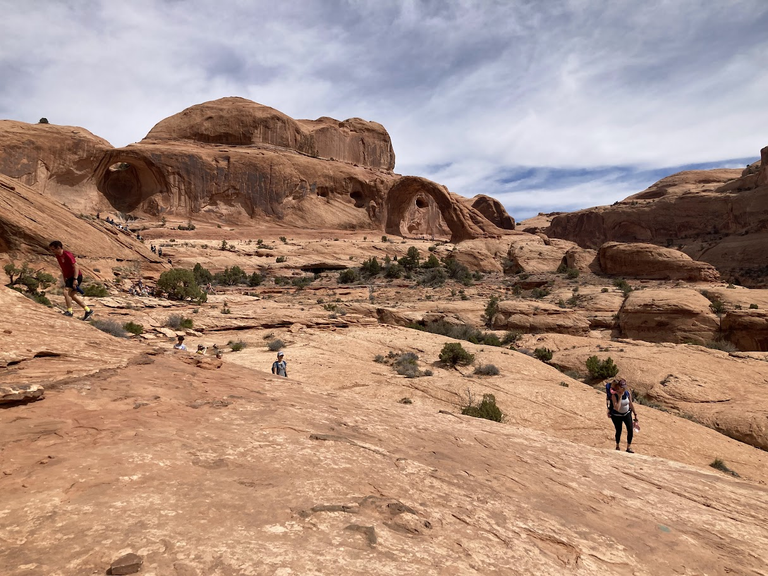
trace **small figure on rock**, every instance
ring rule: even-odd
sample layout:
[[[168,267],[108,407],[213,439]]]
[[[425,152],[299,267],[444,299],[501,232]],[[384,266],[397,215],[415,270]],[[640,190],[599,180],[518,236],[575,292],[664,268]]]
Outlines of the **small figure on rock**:
[[[284,358],[284,354],[281,350],[277,354],[277,359],[272,365],[272,374],[279,375],[277,376],[287,377],[287,364]]]
[[[85,312],[82,320],[87,321],[93,316],[93,311],[85,303],[78,293],[83,294],[83,292],[80,288],[83,278],[75,257],[72,253],[63,249],[63,245],[59,240],[55,240],[49,243],[49,250],[55,255],[62,272],[64,278],[65,284],[64,294],[67,310],[64,315],[71,317],[73,316],[72,301],[76,302]]]
[[[174,346],[173,348],[177,350],[187,351],[187,348],[184,342],[185,337],[183,335],[179,335],[178,337],[177,335],[177,342]]]
[[[199,344],[197,348],[196,354],[202,355],[206,355],[207,351],[207,347],[205,345],[201,344]]]
[[[615,428],[615,432],[616,450],[620,450],[620,443],[622,432],[622,425],[625,425],[627,429],[627,445],[626,452],[633,453],[631,446],[634,429],[632,415],[634,415],[634,425],[638,424],[637,415],[632,399],[632,395],[628,387],[625,379],[621,378],[607,383],[606,388],[608,415],[611,419]]]

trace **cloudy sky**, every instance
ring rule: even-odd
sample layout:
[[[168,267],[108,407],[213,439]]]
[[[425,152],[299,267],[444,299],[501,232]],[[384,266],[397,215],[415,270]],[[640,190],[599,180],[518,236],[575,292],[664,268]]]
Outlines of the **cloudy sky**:
[[[119,147],[142,139],[155,123],[193,104],[226,96],[241,96],[278,109],[295,118],[360,117],[382,123],[390,132],[397,157],[396,172],[428,177],[467,197],[481,192],[499,198],[517,220],[542,211],[565,210],[613,202],[641,190],[663,176],[686,168],[741,167],[757,158],[768,141],[768,2],[762,0],[385,0],[133,0],[0,0],[0,118],[35,122],[45,115],[52,123],[82,126]]]

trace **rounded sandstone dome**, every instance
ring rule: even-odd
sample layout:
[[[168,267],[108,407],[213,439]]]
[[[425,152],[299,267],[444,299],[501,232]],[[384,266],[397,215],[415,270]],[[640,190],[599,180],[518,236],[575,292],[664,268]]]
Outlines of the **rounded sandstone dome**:
[[[240,97],[228,97],[195,105],[159,122],[148,133],[145,140],[165,141],[170,140],[190,140],[203,143],[233,145],[266,144],[288,148],[309,154],[316,154],[311,139],[294,119],[274,109]]]

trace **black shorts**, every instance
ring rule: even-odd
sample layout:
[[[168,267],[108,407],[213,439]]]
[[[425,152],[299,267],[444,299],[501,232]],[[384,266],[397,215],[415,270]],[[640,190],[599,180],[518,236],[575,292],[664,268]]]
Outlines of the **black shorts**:
[[[82,283],[83,279],[82,273],[81,275],[80,275],[76,278],[72,277],[65,279],[65,286],[68,288],[72,289],[76,289],[74,285],[75,280],[77,280],[78,285]]]

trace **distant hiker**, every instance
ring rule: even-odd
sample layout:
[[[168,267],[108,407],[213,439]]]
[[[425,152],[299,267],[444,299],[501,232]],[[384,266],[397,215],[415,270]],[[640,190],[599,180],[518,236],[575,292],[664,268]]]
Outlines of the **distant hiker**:
[[[97,220],[100,220],[100,212],[97,212],[96,216]]]
[[[72,301],[76,302],[85,312],[82,320],[86,321],[92,317],[93,312],[76,292],[83,292],[78,288],[82,282],[83,278],[75,257],[71,252],[64,250],[61,241],[55,240],[49,243],[49,250],[55,255],[63,275],[65,283],[64,296],[67,309],[64,315],[72,318],[73,314]]]
[[[157,251],[157,255],[160,257],[164,256],[163,255],[162,248],[158,247]]]
[[[626,452],[633,453],[631,446],[633,438],[633,422],[632,415],[634,415],[634,422],[637,423],[637,414],[632,399],[632,395],[628,387],[625,379],[622,378],[606,383],[606,388],[608,415],[611,419],[615,428],[615,434],[616,450],[620,450],[620,443],[622,432],[622,425],[625,425],[627,429],[627,445]]]
[[[202,344],[199,344],[197,348],[196,354],[205,355],[206,355],[207,351],[207,347]]]
[[[271,373],[279,376],[287,377],[287,364],[284,358],[284,353],[281,351],[277,353],[277,359],[272,365]]]
[[[173,348],[177,350],[187,351],[187,347],[184,343],[185,336],[181,335],[177,337],[177,342],[174,346]]]

